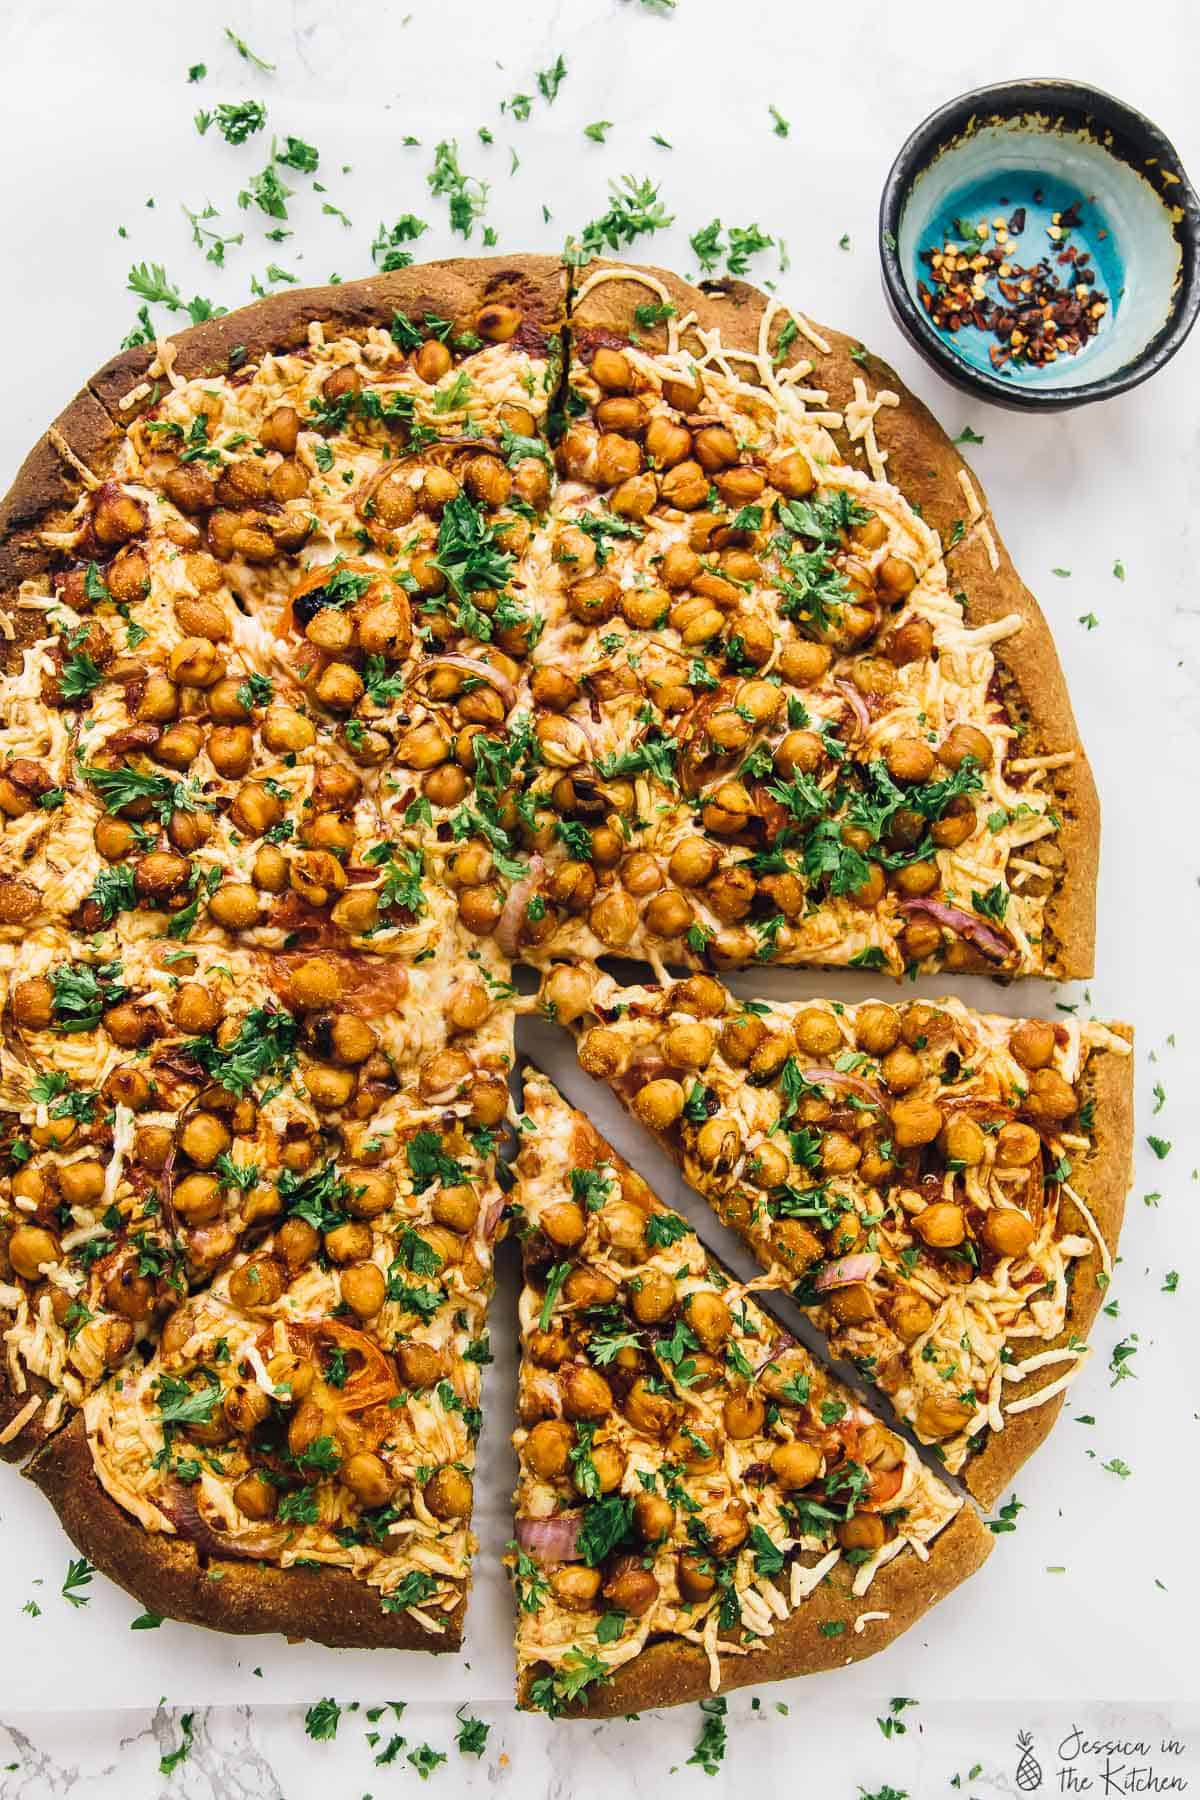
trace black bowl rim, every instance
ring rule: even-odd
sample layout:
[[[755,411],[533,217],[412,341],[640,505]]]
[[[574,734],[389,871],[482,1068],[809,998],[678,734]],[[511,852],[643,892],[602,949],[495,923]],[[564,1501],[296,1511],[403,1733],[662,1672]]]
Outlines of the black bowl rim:
[[[882,193],[879,212],[879,247],[884,281],[893,310],[912,341],[951,381],[1001,405],[1032,410],[1057,410],[1110,397],[1135,387],[1162,368],[1186,340],[1200,311],[1200,202],[1172,143],[1152,121],[1120,99],[1090,85],[1049,78],[1026,78],[977,87],[944,103],[914,129],[894,160]],[[1117,143],[1102,146],[1129,163],[1181,217],[1172,224],[1181,252],[1181,265],[1170,311],[1157,333],[1127,364],[1095,380],[1051,388],[1020,387],[970,365],[949,346],[913,298],[903,275],[898,252],[899,224],[904,203],[917,178],[938,151],[959,136],[974,118],[983,122],[1040,112],[1055,114],[1111,133]],[[1169,198],[1155,177],[1165,172],[1175,178],[1169,185]],[[1138,154],[1121,156],[1121,146]]]

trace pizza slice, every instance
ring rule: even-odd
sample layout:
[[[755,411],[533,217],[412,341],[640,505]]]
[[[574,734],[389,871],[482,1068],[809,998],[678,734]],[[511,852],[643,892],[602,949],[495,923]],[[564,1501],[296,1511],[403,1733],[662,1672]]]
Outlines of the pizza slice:
[[[898,1415],[985,1504],[993,1501],[1051,1428],[1067,1387],[1087,1358],[1086,1336],[1111,1275],[1132,1159],[1131,1030],[1066,1016],[1054,1023],[974,1013],[957,999],[928,1002],[741,1001],[710,975],[627,988],[591,969],[561,965],[542,982],[542,1008],[577,1031],[580,1065],[610,1086],[766,1267],[780,1271],[837,1356],[850,1360],[887,1394]]]
[[[523,803],[546,823],[536,913],[521,933],[529,955],[622,953],[716,969],[766,962],[1067,975],[1090,974],[1098,829],[1095,796],[1046,624],[1000,549],[972,479],[946,436],[886,367],[740,282],[695,289],[667,273],[598,263],[579,269],[572,298],[567,429],[555,452],[561,480],[539,559],[558,594],[556,615],[529,660],[527,692],[546,766],[530,774]]]
[[[419,268],[230,315],[154,349],[126,352],[92,384],[113,418],[102,444],[50,434],[78,495],[68,507],[45,509],[29,553],[0,556],[0,597],[11,611],[0,756],[0,937],[52,922],[89,932],[121,910],[157,914],[269,948],[297,929],[336,944],[385,937],[426,912],[422,877],[446,884],[443,862],[461,860],[453,886],[467,928],[485,936],[498,926],[507,893],[496,871],[512,861],[514,820],[501,820],[507,722],[521,665],[545,620],[522,559],[533,527],[549,505],[554,478],[546,423],[562,370],[564,272],[549,258]],[[42,500],[30,460],[13,499]]]
[[[517,1602],[518,1700],[523,1706],[600,1718],[693,1699],[736,1686],[844,1665],[884,1647],[983,1562],[992,1540],[974,1512],[765,1313],[754,1293],[771,1282],[740,1284],[705,1251],[686,1220],[666,1207],[543,1075],[528,1070],[514,1212],[523,1247],[516,1538],[509,1558]]]
[[[488,1051],[482,1042],[425,1059],[414,1091],[389,1094],[352,1121],[308,1120],[304,1131],[280,1133],[270,1168],[223,1156],[214,1173],[164,1173],[157,1190],[164,1211],[179,1207],[184,1188],[207,1183],[219,1208],[229,1179],[260,1200],[254,1223],[199,1284],[192,1269],[155,1303],[152,1340],[90,1389],[77,1412],[38,1449],[27,1472],[53,1501],[69,1534],[90,1561],[161,1615],[245,1633],[274,1630],[331,1644],[450,1650],[459,1647],[474,1542],[470,1528],[482,1366],[490,1360],[484,1320],[503,1198],[495,1175],[494,1108],[481,1103]]]
[[[5,1155],[0,1178],[0,1447],[16,1458],[49,1432],[114,1368],[128,1368],[153,1343],[167,1311],[296,1209],[321,1240],[323,1192],[335,1159],[360,1171],[396,1155],[396,1135],[415,1112],[462,1117],[486,1156],[507,1109],[513,1025],[496,998],[506,987],[443,917],[441,937],[414,960],[344,952],[259,954],[209,941],[179,945],[158,936],[75,940],[49,929],[31,934],[5,974],[7,1031],[0,1052],[0,1104]]]

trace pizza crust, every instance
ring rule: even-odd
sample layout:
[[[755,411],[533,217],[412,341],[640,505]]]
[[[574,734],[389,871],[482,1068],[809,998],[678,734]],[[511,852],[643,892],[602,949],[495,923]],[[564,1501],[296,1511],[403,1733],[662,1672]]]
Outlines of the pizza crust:
[[[1071,1181],[1102,1235],[1110,1256],[1115,1259],[1132,1169],[1134,1112],[1132,1055],[1097,1054],[1091,1061],[1083,1085],[1086,1098],[1095,1101],[1095,1120],[1092,1147],[1085,1160],[1077,1165]],[[985,1508],[994,1505],[1019,1469],[1049,1435],[1070,1390],[1065,1389],[1047,1402],[1008,1419],[1002,1432],[991,1432],[982,1450],[971,1459],[961,1477],[970,1492]],[[1036,1348],[1048,1352],[1086,1338],[1108,1291],[1098,1254],[1075,1263],[1068,1314],[1062,1333]],[[1043,1368],[1024,1381],[1006,1384],[1003,1398],[1007,1404],[1038,1391],[1064,1372],[1066,1365]],[[1065,1193],[1062,1200],[1064,1230],[1090,1235],[1089,1227]],[[1132,1028],[1117,1024],[1111,1029],[1132,1043]]]
[[[443,1633],[429,1633],[407,1612],[384,1612],[377,1591],[342,1569],[277,1568],[239,1560],[206,1560],[181,1538],[148,1533],[106,1493],[95,1472],[82,1416],[78,1415],[39,1450],[24,1472],[51,1502],[72,1541],[96,1568],[126,1590],[143,1606],[165,1617],[241,1635],[277,1632],[339,1648],[425,1649],[439,1654],[461,1648],[465,1592]]]
[[[1094,973],[1095,900],[1100,834],[1099,806],[1093,777],[1082,747],[1053,638],[1038,603],[1020,579],[994,527],[984,490],[940,425],[888,364],[868,353],[863,364],[850,354],[863,347],[844,333],[805,321],[807,328],[829,348],[822,351],[802,329],[779,360],[781,370],[811,362],[804,384],[825,391],[830,409],[841,412],[854,397],[854,380],[863,379],[872,395],[885,388],[899,396],[900,405],[879,407],[873,424],[879,448],[886,456],[886,475],[948,544],[960,522],[965,536],[944,555],[951,586],[967,593],[966,620],[974,628],[1020,613],[1025,627],[995,647],[1001,687],[1012,721],[1027,725],[1022,755],[1075,751],[1074,762],[1046,777],[1063,824],[1054,844],[1056,882],[1046,908],[1046,974],[1057,980],[1084,978]],[[664,269],[637,266],[668,292],[680,316],[693,312],[703,331],[719,330],[723,346],[756,353],[764,312],[776,303],[745,282],[727,280],[694,287]],[[594,287],[571,312],[573,347],[624,343],[634,331],[646,350],[666,348],[666,327],[638,325],[633,310],[647,301],[647,288],[634,281],[608,280]],[[844,459],[856,468],[868,467],[862,440],[852,443],[845,428],[830,428]],[[598,271],[636,266],[598,260],[578,272],[575,284],[581,289]],[[774,350],[790,312],[781,306],[771,324],[769,347]],[[738,378],[759,386],[751,363],[735,363]],[[980,510],[975,520],[960,478],[965,475]],[[993,570],[986,545],[994,544],[998,565]]]
[[[983,1564],[995,1545],[992,1535],[968,1505],[935,1539],[926,1562],[909,1553],[880,1568],[865,1596],[851,1594],[852,1573],[842,1561],[760,1648],[745,1655],[720,1657],[720,1691],[845,1667],[885,1648]],[[567,1709],[564,1716],[600,1719],[708,1698],[713,1691],[708,1657],[700,1647],[675,1639],[659,1639],[618,1670],[611,1682],[593,1688],[586,1705]],[[522,1681],[517,1700],[525,1706],[536,1667]],[[854,1620],[867,1613],[888,1615],[870,1619],[859,1633]],[[821,1625],[842,1624],[844,1629],[834,1635],[822,1635]]]

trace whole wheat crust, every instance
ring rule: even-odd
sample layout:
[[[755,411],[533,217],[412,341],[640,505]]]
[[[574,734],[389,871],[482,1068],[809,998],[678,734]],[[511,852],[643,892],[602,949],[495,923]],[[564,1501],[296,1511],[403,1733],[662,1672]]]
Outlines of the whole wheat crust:
[[[384,1612],[377,1590],[339,1568],[275,1568],[255,1562],[202,1558],[191,1543],[160,1533],[149,1533],[110,1497],[97,1478],[82,1415],[78,1414],[38,1450],[25,1472],[52,1503],[72,1541],[96,1568],[123,1587],[148,1609],[163,1616],[236,1634],[280,1633],[332,1646],[450,1651],[460,1648],[465,1597],[449,1617],[445,1632],[428,1632],[407,1612]]]

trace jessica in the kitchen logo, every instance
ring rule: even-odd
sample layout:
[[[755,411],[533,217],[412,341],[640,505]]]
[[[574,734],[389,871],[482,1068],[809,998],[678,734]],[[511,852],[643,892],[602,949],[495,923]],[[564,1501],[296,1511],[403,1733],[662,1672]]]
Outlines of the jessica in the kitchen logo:
[[[1185,1740],[1169,1737],[1157,1740],[1090,1737],[1076,1725],[1057,1745],[1056,1765],[1043,1774],[1030,1733],[1022,1732],[1017,1740],[1020,1757],[1014,1776],[1020,1793],[1053,1792],[1066,1795],[1118,1796],[1192,1793],[1193,1789],[1181,1759],[1192,1765]]]

